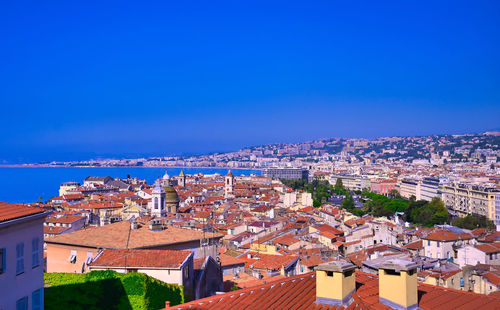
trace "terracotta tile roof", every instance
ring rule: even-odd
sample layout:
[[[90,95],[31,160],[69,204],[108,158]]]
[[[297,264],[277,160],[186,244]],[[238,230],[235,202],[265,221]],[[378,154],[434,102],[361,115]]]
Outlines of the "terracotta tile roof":
[[[323,225],[313,226],[320,231],[327,231],[333,234],[338,235],[344,235],[344,232],[336,228],[326,224],[321,224]]]
[[[279,237],[273,240],[273,243],[276,244],[280,244],[284,245],[289,246],[300,241],[299,239],[291,235],[284,235],[286,236]]]
[[[165,229],[161,231],[153,231],[149,230],[149,222],[138,219],[139,227],[135,230],[130,230],[130,222],[124,221],[103,226],[97,227],[91,227],[62,235],[48,238],[44,241],[48,243],[56,243],[85,246],[99,248],[122,249],[128,249],[150,247],[193,241],[203,238],[203,232],[189,229],[186,229],[169,226]],[[224,235],[213,233],[205,233],[206,238],[222,238]]]
[[[408,249],[414,250],[418,250],[423,248],[423,242],[422,240],[418,240],[418,241],[413,242],[406,245],[404,247]]]
[[[457,234],[449,231],[443,230],[436,230],[430,233],[425,237],[423,239],[427,240],[440,241],[453,241],[461,239],[472,239],[472,235],[464,233],[465,234]]]
[[[143,249],[137,250],[127,250],[105,249],[102,253],[95,261],[91,263],[92,267],[147,267],[162,268],[160,267],[169,268],[179,268],[182,264],[192,253],[191,251],[181,250],[147,250]]]
[[[45,210],[37,208],[24,206],[25,205],[4,202],[0,202],[0,222],[3,222],[39,213],[45,212]]]
[[[316,282],[314,273],[310,273],[278,280],[261,285],[210,297],[171,307],[168,309],[254,309],[258,310],[267,309],[393,309],[379,302],[379,295],[378,276],[365,273],[356,272],[356,291],[353,295],[353,302],[346,308],[333,305],[315,304],[316,292]],[[441,310],[456,309],[498,309],[500,305],[500,299],[494,297],[419,283],[418,288],[419,309],[437,309]]]
[[[490,253],[496,253],[500,252],[500,242],[494,242],[496,243],[486,244],[481,244],[475,245],[475,248],[481,251],[489,254]]]
[[[488,273],[483,274],[483,277],[487,279],[487,281],[497,286],[497,288],[500,284],[500,276],[497,275],[491,272],[486,272]]]
[[[63,223],[67,224],[72,223],[83,218],[84,218],[84,216],[78,215],[66,215],[58,218],[52,217],[50,217],[46,218],[45,222],[48,223]]]
[[[221,266],[228,266],[244,264],[246,263],[245,260],[235,257],[224,254],[220,254],[219,257]]]
[[[43,227],[44,231],[44,234],[50,234],[57,235],[68,229],[71,229],[68,227],[59,227],[49,226],[45,226]]]
[[[291,263],[298,258],[298,256],[292,255],[276,255],[258,254],[257,256],[259,259],[250,265],[254,268],[259,269],[274,270],[278,270],[289,265]]]
[[[321,235],[326,237],[330,239],[334,239],[338,237],[338,235],[336,235],[328,231],[321,231],[320,234]]]
[[[77,194],[67,194],[62,196],[63,199],[67,200],[71,200],[80,199],[80,200],[85,198],[83,194],[79,193]]]

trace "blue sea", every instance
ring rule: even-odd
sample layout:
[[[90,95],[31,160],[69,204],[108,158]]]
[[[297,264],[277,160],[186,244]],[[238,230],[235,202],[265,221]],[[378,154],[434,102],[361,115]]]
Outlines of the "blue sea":
[[[170,176],[178,175],[182,169],[187,174],[201,173],[208,174],[219,173],[223,175],[227,173],[229,169],[191,168],[155,168],[125,167],[119,167],[117,168],[0,168],[0,201],[16,203],[27,203],[36,201],[41,197],[44,202],[53,196],[57,196],[60,184],[64,182],[75,181],[82,183],[87,176],[107,176],[125,178],[129,175],[140,179],[144,179],[151,185],[155,179],[163,176],[166,170]],[[260,175],[262,171],[256,170],[250,170],[237,169],[231,170],[234,175],[246,175],[255,174]]]

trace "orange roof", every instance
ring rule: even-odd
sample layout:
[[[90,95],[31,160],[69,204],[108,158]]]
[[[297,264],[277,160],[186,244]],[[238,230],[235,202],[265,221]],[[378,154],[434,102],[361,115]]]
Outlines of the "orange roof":
[[[84,218],[84,216],[78,215],[66,215],[58,218],[52,217],[50,217],[46,218],[45,222],[48,223],[65,223],[67,224],[72,223],[83,218]]]
[[[91,266],[96,267],[153,267],[158,268],[162,267],[167,268],[179,268],[187,258],[191,255],[192,251],[182,250],[147,250],[143,249],[133,250],[123,250],[106,249],[102,253],[95,261],[91,263]]]
[[[224,254],[220,254],[219,257],[221,266],[229,266],[234,265],[245,264],[246,262],[245,260],[235,257]]]
[[[24,206],[25,205],[4,202],[0,202],[0,222],[3,222],[39,213],[45,212],[45,210],[37,208]]]
[[[440,241],[453,241],[461,239],[472,239],[472,235],[468,234],[457,234],[449,231],[443,230],[436,230],[430,233],[425,237],[423,239],[427,240]]]
[[[423,244],[422,240],[418,240],[418,241],[413,242],[406,245],[404,247],[408,249],[414,250],[418,250],[423,248]]]
[[[379,285],[378,276],[361,272],[356,272],[356,291],[352,294],[353,301],[348,307],[333,305],[327,305],[316,303],[316,286],[315,273],[310,273],[270,282],[265,284],[210,297],[175,306],[169,309],[237,309],[241,308],[258,310],[267,309],[383,309],[393,309],[379,302]],[[419,283],[418,288],[418,306],[422,309],[498,309],[500,305],[500,299],[494,297]]]
[[[497,275],[491,272],[486,272],[488,273],[483,274],[483,277],[487,279],[487,281],[497,286],[499,286],[500,284],[500,277]]]
[[[137,220],[139,224],[137,230],[131,230],[129,221],[124,221],[103,226],[86,228],[73,232],[45,239],[46,243],[53,243],[85,246],[99,248],[126,249],[154,247],[172,244],[199,240],[205,236],[207,238],[222,238],[224,235],[212,233],[204,233],[200,231],[169,226],[165,229],[161,231],[153,231],[149,230],[149,223],[140,218]]]
[[[475,248],[481,251],[489,254],[490,253],[496,253],[500,252],[500,242],[494,242],[496,243],[488,244],[479,244],[475,246]]]
[[[326,231],[332,234],[337,235],[343,235],[344,233],[344,232],[336,228],[326,224],[321,224],[323,225],[313,226],[317,229],[321,231]]]
[[[43,226],[44,232],[44,234],[52,234],[56,235],[59,234],[65,230],[70,229],[69,227],[65,227],[55,226],[57,227],[51,226]]]
[[[260,258],[251,265],[255,268],[258,269],[277,270],[287,266],[299,257],[298,256],[292,255],[274,255],[260,254],[256,256]]]
[[[288,246],[289,246],[300,241],[299,239],[294,237],[291,235],[284,235],[286,236],[279,237],[274,240],[273,241],[274,244],[282,244]]]

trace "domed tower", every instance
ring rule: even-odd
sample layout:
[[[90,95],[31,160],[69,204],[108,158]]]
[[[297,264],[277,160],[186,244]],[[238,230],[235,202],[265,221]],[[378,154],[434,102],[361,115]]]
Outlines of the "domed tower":
[[[167,172],[167,170],[162,178],[161,182],[163,187],[166,187],[171,185],[170,181],[170,177]]]
[[[225,177],[224,192],[225,199],[226,198],[230,198],[234,197],[234,176],[231,172],[230,170],[229,170]]]
[[[186,179],[186,177],[183,170],[182,169],[179,175],[179,181],[178,185],[181,187],[185,187]]]
[[[152,201],[150,206],[150,210],[151,216],[162,217],[166,216],[166,193],[164,189],[162,187],[159,180],[157,180],[152,191]]]
[[[166,195],[166,201],[165,205],[166,209],[166,212],[173,214],[178,213],[179,201],[178,195],[175,189],[171,186],[168,186],[164,188]]]

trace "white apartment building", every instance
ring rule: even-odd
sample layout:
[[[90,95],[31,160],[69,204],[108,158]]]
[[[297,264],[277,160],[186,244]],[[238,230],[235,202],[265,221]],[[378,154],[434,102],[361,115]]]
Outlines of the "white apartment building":
[[[413,196],[418,200],[420,197],[420,181],[416,180],[407,179],[403,179],[400,183],[399,188],[400,195],[405,198],[408,199],[412,196]]]
[[[371,183],[369,179],[365,177],[361,176],[345,175],[330,175],[329,178],[329,183],[334,186],[339,178],[342,180],[342,184],[344,188],[355,191],[358,190],[362,190],[366,188],[370,188],[371,187]]]
[[[422,238],[424,250],[424,255],[428,257],[439,259],[448,259],[453,260],[457,258],[457,253],[456,251],[459,247],[468,245],[468,243],[472,245],[476,243],[471,234],[461,233],[462,234],[455,233],[445,230],[437,230],[432,232],[428,235],[426,237]]]
[[[440,180],[437,178],[429,177],[425,177],[420,183],[420,189],[419,193],[420,193],[419,197],[417,197],[418,200],[433,201],[431,200],[435,197],[441,197]]]
[[[457,258],[455,262],[462,268],[466,265],[474,266],[480,264],[500,265],[500,242],[493,242],[495,243],[487,244],[467,245],[462,247],[458,249],[457,254]]]

